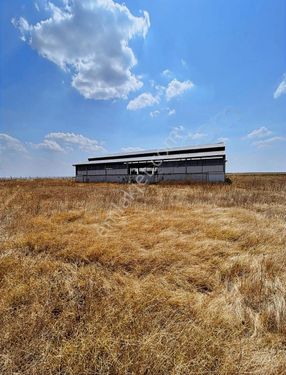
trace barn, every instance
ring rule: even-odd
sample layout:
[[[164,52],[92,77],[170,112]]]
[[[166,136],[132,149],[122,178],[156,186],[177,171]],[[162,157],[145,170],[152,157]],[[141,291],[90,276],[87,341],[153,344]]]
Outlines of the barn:
[[[185,181],[208,182],[225,182],[225,164],[226,160],[225,147],[224,143],[206,145],[154,150],[112,154],[88,158],[87,162],[74,164],[75,168],[75,178],[77,182],[113,182],[126,183],[130,182],[145,183],[154,183],[164,181]]]

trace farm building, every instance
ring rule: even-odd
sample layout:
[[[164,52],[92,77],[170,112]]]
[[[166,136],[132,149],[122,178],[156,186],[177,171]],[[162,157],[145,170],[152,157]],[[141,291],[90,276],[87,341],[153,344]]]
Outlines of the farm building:
[[[113,154],[102,156],[88,158],[88,162],[74,164],[76,172],[76,182],[146,182],[153,183],[163,181],[188,181],[211,182],[225,182],[225,164],[226,160],[225,147],[224,143],[218,143],[207,145],[157,150],[141,151],[126,153]]]

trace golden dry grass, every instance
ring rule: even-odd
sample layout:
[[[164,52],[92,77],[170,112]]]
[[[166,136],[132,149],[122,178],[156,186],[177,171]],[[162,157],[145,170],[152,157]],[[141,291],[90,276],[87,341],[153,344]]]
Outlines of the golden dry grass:
[[[122,374],[286,374],[286,275],[285,260],[286,176],[234,176],[232,185],[167,185],[145,186],[139,191],[135,185],[91,184],[79,184],[66,180],[0,181],[0,374],[63,374],[67,375]],[[108,224],[104,237],[98,234],[103,222]]]

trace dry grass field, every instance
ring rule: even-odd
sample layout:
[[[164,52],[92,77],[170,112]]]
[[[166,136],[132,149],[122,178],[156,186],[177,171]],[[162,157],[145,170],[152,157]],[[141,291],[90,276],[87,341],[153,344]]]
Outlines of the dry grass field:
[[[154,375],[209,374],[286,374],[286,241],[285,236],[286,202],[286,175],[232,175],[232,185],[161,185],[147,186],[104,184],[77,184],[70,180],[13,180],[0,182],[0,374],[47,375],[51,374],[72,375],[119,374]]]

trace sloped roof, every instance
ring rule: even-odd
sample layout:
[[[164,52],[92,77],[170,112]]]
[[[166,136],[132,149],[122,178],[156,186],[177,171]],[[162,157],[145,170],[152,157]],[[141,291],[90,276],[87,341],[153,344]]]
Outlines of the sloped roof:
[[[136,162],[151,161],[159,161],[164,160],[166,161],[182,159],[206,158],[223,157],[225,156],[225,146],[222,142],[217,144],[179,148],[166,149],[160,150],[152,150],[150,151],[115,154],[108,155],[95,158],[89,158],[90,161],[73,164],[76,165],[83,165],[98,164]]]

